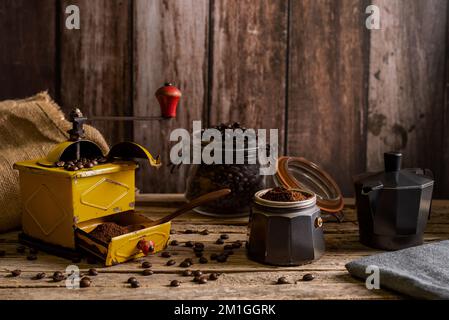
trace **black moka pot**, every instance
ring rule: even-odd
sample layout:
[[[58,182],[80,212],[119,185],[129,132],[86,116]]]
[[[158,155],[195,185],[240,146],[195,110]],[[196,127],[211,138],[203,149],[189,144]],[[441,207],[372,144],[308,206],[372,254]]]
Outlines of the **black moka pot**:
[[[385,250],[396,250],[418,245],[423,243],[423,234],[429,217],[434,183],[431,171],[426,169],[401,169],[401,162],[402,154],[398,152],[389,152],[384,154],[385,172],[363,174],[355,177],[356,204],[360,236],[360,242],[368,246]]]

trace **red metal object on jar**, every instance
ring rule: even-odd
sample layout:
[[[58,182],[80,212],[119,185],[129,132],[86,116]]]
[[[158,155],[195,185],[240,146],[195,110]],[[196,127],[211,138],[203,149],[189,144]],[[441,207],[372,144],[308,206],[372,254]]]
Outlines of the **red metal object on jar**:
[[[176,111],[179,100],[182,95],[180,90],[170,83],[165,83],[163,87],[159,88],[156,92],[155,95],[160,105],[162,117],[168,118],[172,118],[176,117]]]

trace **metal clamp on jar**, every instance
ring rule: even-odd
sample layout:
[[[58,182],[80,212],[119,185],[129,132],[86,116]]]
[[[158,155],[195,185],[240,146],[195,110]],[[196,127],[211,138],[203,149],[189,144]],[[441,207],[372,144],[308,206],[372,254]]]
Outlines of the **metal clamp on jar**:
[[[300,192],[306,196],[305,200],[285,202],[268,200],[263,198],[263,195],[272,189],[266,189],[260,191],[255,194],[249,223],[250,233],[248,247],[248,254],[251,259],[266,264],[282,266],[290,266],[299,265],[311,262],[320,258],[324,252],[325,248],[322,224],[322,220],[320,216],[320,209],[316,204],[317,197],[314,193],[298,189],[290,189]]]

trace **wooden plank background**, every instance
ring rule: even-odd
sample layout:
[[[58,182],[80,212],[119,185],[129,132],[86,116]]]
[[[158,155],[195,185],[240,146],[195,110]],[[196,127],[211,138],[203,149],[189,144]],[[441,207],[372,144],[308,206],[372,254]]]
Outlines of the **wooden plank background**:
[[[405,166],[432,168],[436,179],[436,197],[449,197],[449,134],[447,46],[447,2],[443,0],[350,0],[346,1],[314,0],[271,0],[241,1],[219,0],[98,0],[94,1],[80,0],[5,0],[0,3],[0,99],[21,98],[47,88],[66,111],[77,105],[88,115],[159,115],[159,107],[154,97],[154,91],[166,81],[173,81],[183,92],[178,118],[169,121],[124,123],[95,123],[111,144],[121,140],[134,140],[146,146],[153,154],[160,154],[167,165],[170,146],[168,133],[179,126],[190,130],[193,120],[203,120],[204,124],[213,125],[222,121],[240,121],[248,127],[276,128],[280,130],[281,154],[304,156],[319,163],[333,175],[346,195],[352,195],[352,174],[382,168],[382,153],[394,149],[403,150]],[[181,192],[185,186],[186,167],[172,174],[166,166],[157,172],[144,167],[139,174],[139,187],[146,192]],[[79,5],[81,12],[81,30],[65,30],[65,7],[69,4]],[[365,8],[372,3],[380,7],[381,30],[367,30]]]

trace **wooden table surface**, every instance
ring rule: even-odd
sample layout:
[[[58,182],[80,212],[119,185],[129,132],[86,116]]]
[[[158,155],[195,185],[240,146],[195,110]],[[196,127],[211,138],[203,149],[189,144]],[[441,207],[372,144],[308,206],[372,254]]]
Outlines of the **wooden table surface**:
[[[214,243],[223,232],[229,235],[228,243],[237,240],[246,241],[247,227],[247,218],[219,219],[201,216],[192,212],[184,215],[173,221],[173,230],[177,232],[170,237],[180,242],[180,246],[168,246],[167,251],[171,252],[177,264],[169,267],[165,265],[168,259],[157,255],[106,268],[89,264],[84,260],[76,265],[83,271],[96,267],[100,275],[91,278],[93,282],[90,288],[75,290],[66,289],[64,282],[55,283],[51,279],[31,280],[32,276],[39,272],[45,272],[50,277],[54,271],[64,271],[72,262],[68,260],[39,252],[37,261],[26,260],[27,253],[16,253],[18,231],[0,235],[0,250],[6,250],[5,256],[0,258],[0,299],[243,299],[399,299],[404,298],[397,294],[386,290],[367,290],[363,282],[353,279],[344,268],[346,263],[357,258],[379,252],[361,245],[358,241],[358,228],[353,204],[347,204],[344,209],[345,221],[341,223],[329,222],[325,223],[326,252],[322,258],[314,263],[296,267],[275,267],[259,264],[248,260],[244,248],[236,249],[225,264],[212,261],[206,264],[195,263],[190,269],[203,271],[203,273],[216,272],[222,273],[219,280],[202,285],[192,282],[192,277],[182,277],[180,273],[185,269],[179,267],[179,263],[187,257],[194,257],[192,250],[183,245],[188,240],[205,242],[205,254],[208,258],[212,252],[221,252],[222,246]],[[449,201],[434,201],[431,219],[427,227],[425,238],[426,242],[449,239]],[[138,210],[153,218],[162,216],[173,210],[173,202],[170,206],[158,204],[143,207],[139,205]],[[154,274],[146,277],[141,275],[141,263],[144,259],[152,262]],[[142,287],[133,290],[125,282],[131,276],[137,276]],[[308,282],[297,281],[306,273],[311,273],[316,276],[315,280]],[[282,276],[287,277],[293,284],[275,285],[276,280]],[[9,277],[8,270],[21,269],[22,273],[18,278]],[[180,287],[174,288],[168,286],[170,281],[178,278],[182,283]],[[183,234],[186,229],[195,230],[194,234]],[[209,231],[209,236],[197,233],[205,229]]]

